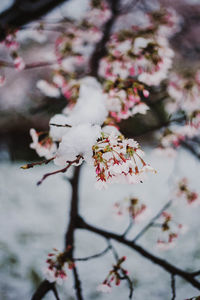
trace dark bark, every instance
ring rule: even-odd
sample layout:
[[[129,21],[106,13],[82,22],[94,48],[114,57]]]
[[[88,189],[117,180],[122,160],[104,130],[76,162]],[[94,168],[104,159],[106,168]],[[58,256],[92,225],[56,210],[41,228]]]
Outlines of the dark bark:
[[[25,0],[27,1],[21,0],[16,0],[12,6],[5,11],[0,14],[0,41],[4,39],[8,30],[12,29],[16,29],[23,25],[35,20],[44,15],[53,9],[57,6],[69,0]]]
[[[31,300],[39,300],[43,298],[49,291],[52,291],[53,292],[55,285],[55,283],[51,283],[47,280],[44,280],[39,286],[33,296]]]
[[[77,223],[76,223],[78,215],[79,198],[78,195],[78,186],[80,173],[80,169],[81,167],[80,166],[75,168],[74,175],[71,181],[72,189],[71,207],[70,216],[70,223],[69,223],[65,238],[66,255],[73,261],[73,257],[75,245],[74,241],[75,235],[75,231],[77,227]],[[74,280],[74,287],[76,292],[76,296],[78,300],[83,300],[81,283],[78,272],[77,267],[78,266],[74,266],[73,271],[72,269]],[[71,251],[67,252],[67,247],[69,247],[70,245],[70,250]]]

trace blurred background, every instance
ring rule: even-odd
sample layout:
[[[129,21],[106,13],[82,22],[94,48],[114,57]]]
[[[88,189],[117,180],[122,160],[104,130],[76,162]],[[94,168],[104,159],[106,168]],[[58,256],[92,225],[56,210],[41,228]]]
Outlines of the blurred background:
[[[36,153],[28,147],[31,141],[29,134],[30,127],[40,131],[47,131],[50,117],[59,112],[66,106],[66,99],[61,97],[56,99],[46,97],[37,89],[36,84],[39,79],[51,79],[51,66],[31,69],[27,69],[19,72],[11,68],[1,69],[6,78],[6,83],[0,90],[0,227],[0,300],[30,299],[34,290],[42,279],[46,256],[55,247],[62,251],[64,234],[67,226],[71,191],[70,183],[66,179],[72,174],[60,175],[48,179],[42,186],[37,187],[36,183],[47,170],[54,170],[55,166],[37,167],[24,172],[19,167],[25,163],[38,160]],[[158,172],[156,178],[152,176],[147,182],[140,186],[128,187],[118,185],[111,187],[105,191],[97,191],[92,187],[95,180],[92,170],[88,167],[84,166],[82,170],[80,190],[81,200],[81,213],[89,222],[119,233],[123,232],[128,223],[127,219],[116,219],[113,213],[113,204],[125,197],[140,197],[145,204],[151,208],[149,216],[141,224],[136,224],[130,233],[130,237],[134,236],[163,205],[171,196],[175,182],[181,177],[187,176],[192,183],[192,187],[199,192],[199,160],[185,149],[179,149],[177,159],[169,158],[165,159],[155,156],[153,150],[157,143],[157,137],[154,133],[142,134],[150,129],[158,126],[160,121],[156,117],[155,111],[161,115],[164,121],[166,117],[162,105],[154,105],[144,124],[143,118],[137,117],[132,120],[124,121],[121,126],[122,131],[125,135],[135,137],[147,153],[146,158]],[[198,68],[200,60],[200,4],[198,0],[150,1],[136,1],[131,8],[126,21],[130,19],[133,24],[138,25],[145,21],[144,13],[157,9],[161,6],[173,7],[181,17],[181,29],[170,41],[171,45],[175,52],[175,68]],[[187,270],[195,270],[200,268],[200,251],[198,246],[200,241],[199,228],[199,215],[200,209],[175,208],[174,212],[182,223],[186,224],[190,230],[180,240],[175,248],[165,252],[159,252],[155,245],[156,230],[152,230],[143,237],[140,242],[150,251]],[[170,283],[170,276],[161,269],[128,249],[117,245],[120,255],[127,255],[127,268],[134,283],[134,299],[139,300],[150,299],[155,300],[171,298]],[[108,253],[106,256],[87,263],[80,262],[78,266],[83,283],[83,292],[87,300],[100,299],[128,299],[128,290],[126,284],[122,284],[109,295],[100,294],[96,290],[97,285],[103,281],[113,262],[112,256]],[[21,44],[20,53],[27,63],[50,61],[54,59],[54,42],[58,33],[46,32],[44,38],[37,42],[31,30],[22,30],[19,34]],[[64,17],[73,17],[81,20],[89,6],[89,2],[85,0],[71,0],[57,6],[45,15],[45,20],[58,20]],[[76,258],[91,255],[104,249],[106,245],[104,239],[82,231],[76,233]],[[199,295],[198,291],[178,278],[177,283],[177,300]],[[64,286],[60,288],[61,299],[74,300],[73,283],[69,271],[69,279]],[[0,25],[5,13],[15,2],[11,0],[0,0]],[[9,56],[4,47],[0,44],[0,60],[9,60]],[[122,16],[116,24],[119,28],[127,26]],[[54,299],[50,293],[44,299]],[[127,3],[132,1],[123,1]]]

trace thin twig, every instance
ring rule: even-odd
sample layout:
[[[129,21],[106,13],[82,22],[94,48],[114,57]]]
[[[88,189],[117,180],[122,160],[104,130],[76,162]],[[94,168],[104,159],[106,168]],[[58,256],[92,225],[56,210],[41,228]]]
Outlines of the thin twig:
[[[63,168],[53,172],[47,173],[44,175],[43,176],[41,180],[37,182],[37,185],[43,184],[41,183],[48,177],[52,175],[54,175],[60,173],[65,173],[69,168],[71,166],[75,163],[79,163],[80,159],[84,158],[80,155],[78,155],[76,159],[72,161],[69,161],[65,162],[69,164],[67,166]]]
[[[39,162],[37,162],[26,164],[20,167],[20,168],[25,169],[33,168],[34,166],[38,165],[47,164],[53,160],[54,159],[56,158],[54,157],[51,158],[46,160],[43,160]]]
[[[161,209],[151,220],[136,236],[133,240],[134,244],[141,236],[143,236],[150,227],[153,226],[154,222],[160,217],[163,212],[164,211],[171,206],[172,202],[172,200],[171,200],[167,202]]]
[[[129,218],[129,223],[126,229],[122,235],[123,237],[127,235],[128,233],[132,228],[134,223],[133,224],[133,219],[130,213]]]
[[[74,258],[74,261],[86,261],[100,257],[107,253],[111,248],[110,244],[107,248],[102,251],[94,255],[88,256],[89,257],[78,258]]]

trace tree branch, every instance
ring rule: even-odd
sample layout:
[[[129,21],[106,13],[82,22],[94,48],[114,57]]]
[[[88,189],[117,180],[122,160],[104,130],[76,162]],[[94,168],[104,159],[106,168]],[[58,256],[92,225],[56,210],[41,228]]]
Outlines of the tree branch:
[[[200,153],[197,152],[194,147],[191,147],[193,146],[189,144],[188,141],[183,141],[182,140],[181,145],[188,150],[195,156],[196,156],[196,158],[200,159]]]
[[[39,286],[31,299],[32,300],[40,300],[50,291],[52,291],[56,297],[55,292],[55,282],[51,283],[47,280],[44,280]],[[58,294],[56,300],[59,300]]]
[[[65,237],[65,249],[67,250],[70,245],[70,251],[66,251],[65,254],[66,254],[66,258],[70,258],[73,262],[74,260],[73,255],[75,246],[74,241],[74,234],[77,227],[77,223],[76,222],[78,214],[78,203],[79,199],[78,194],[78,185],[80,173],[80,170],[81,166],[75,168],[74,175],[71,181],[72,187],[71,212],[70,210],[70,221]],[[76,265],[72,270],[74,279],[74,286],[76,293],[77,299],[79,300],[83,300],[81,284]],[[65,255],[62,257],[65,258]]]
[[[137,252],[141,255],[162,268],[169,273],[175,275],[177,275],[185,280],[195,287],[199,290],[200,290],[200,282],[195,279],[191,274],[171,264],[163,259],[156,256],[152,254],[146,250],[142,247],[136,244],[131,241],[124,238],[120,235],[107,231],[100,229],[86,223],[83,219],[79,217],[79,220],[78,225],[80,229],[84,229],[97,234],[106,238],[107,239],[112,239],[124,245],[126,245]]]
[[[175,277],[173,274],[171,277],[171,284],[172,296],[171,300],[175,300],[176,296],[176,286]]]
[[[98,258],[106,254],[111,248],[110,244],[107,248],[102,251],[94,255],[88,256],[89,257],[78,258],[74,258],[74,261],[87,261],[93,259]]]
[[[37,1],[25,0],[27,1],[19,0],[15,0],[15,1],[12,6],[5,11],[0,14],[0,41],[2,41],[5,37],[7,33],[7,32],[10,28],[15,29],[36,19],[37,19],[53,9],[57,6],[69,0],[43,0]]]
[[[44,174],[41,180],[37,182],[37,185],[43,184],[41,183],[48,177],[52,175],[54,175],[60,173],[65,173],[69,168],[71,166],[75,163],[79,163],[80,159],[84,158],[80,155],[78,155],[76,159],[72,161],[67,161],[65,162],[69,164],[65,167],[56,171]]]

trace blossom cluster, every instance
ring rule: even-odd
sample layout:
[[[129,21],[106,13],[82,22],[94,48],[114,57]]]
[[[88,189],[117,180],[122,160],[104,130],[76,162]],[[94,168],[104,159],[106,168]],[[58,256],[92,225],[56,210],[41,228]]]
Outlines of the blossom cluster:
[[[157,241],[157,245],[159,249],[166,250],[173,248],[176,240],[181,233],[184,233],[186,228],[181,224],[178,223],[173,219],[171,214],[164,210],[160,218],[160,223],[158,224],[161,230],[161,232],[160,236]]]
[[[200,73],[199,69],[196,73],[190,72],[181,75],[176,73],[171,73],[170,78],[168,85],[168,93],[170,97],[165,105],[166,112],[171,115],[171,119],[182,118],[182,123],[175,125],[170,125],[167,129],[162,132],[160,139],[160,146],[158,151],[166,154],[171,155],[175,154],[175,149],[184,141],[197,138],[200,134],[200,93]]]
[[[19,54],[18,49],[19,51],[19,46],[20,46],[18,41],[17,40],[17,31],[13,31],[8,34],[5,39],[2,43],[8,50],[11,57],[13,61],[15,69],[19,70],[20,71],[24,69],[25,67],[25,63],[23,59]]]
[[[141,221],[144,217],[148,210],[146,205],[139,200],[138,198],[130,197],[129,198],[125,198],[124,200],[120,202],[116,202],[114,205],[114,211],[116,215],[120,217],[123,216],[129,215],[135,222]]]
[[[166,110],[171,114],[180,111],[184,112],[186,116],[190,119],[192,119],[199,110],[200,104],[200,70],[197,70],[195,74],[191,74],[190,72],[185,74],[181,74],[174,73],[170,74],[170,79],[168,85],[168,93],[172,100],[168,102],[166,106]]]
[[[169,38],[179,31],[181,27],[180,26],[181,22],[181,18],[180,17],[173,9],[169,8],[167,10],[162,8],[160,10],[154,11],[148,14],[149,23],[149,27],[153,29],[151,30],[154,30],[158,31],[158,34],[167,38]]]
[[[149,171],[151,172],[155,172],[155,170],[143,160],[144,152],[140,148],[138,143],[132,139],[125,139],[124,136],[118,134],[113,131],[110,133],[106,133],[106,127],[97,141],[92,148],[93,152],[94,166],[96,171],[96,175],[98,187],[105,186],[109,183],[137,183],[142,182],[145,177],[145,173]]]
[[[199,204],[200,201],[199,196],[197,192],[191,190],[188,185],[188,181],[187,178],[181,178],[183,179],[179,181],[178,186],[177,197],[180,198],[184,198],[189,205]]]
[[[176,150],[181,144],[183,142],[188,140],[199,136],[200,132],[200,113],[197,113],[195,117],[191,120],[184,123],[184,125],[172,125],[167,128],[163,130],[159,137],[159,145],[157,149],[156,148],[156,152],[160,154],[164,154],[168,156],[172,156],[172,157],[176,155]]]
[[[126,260],[126,257],[124,255],[123,257],[119,259],[116,265],[113,265],[113,267],[110,271],[108,275],[104,281],[103,282],[103,283],[98,286],[97,290],[101,292],[108,293],[110,293],[112,288],[112,284],[114,281],[116,286],[120,285],[121,279],[121,278],[125,278],[123,277],[128,274],[128,271],[121,266],[124,261]]]
[[[46,261],[47,265],[47,267],[44,271],[46,278],[49,282],[55,282],[61,285],[67,278],[66,268],[67,270],[67,268],[71,270],[72,269],[74,268],[74,262],[72,261],[68,258],[64,257],[64,253],[60,253],[57,249],[52,249],[55,251],[53,252],[48,254],[48,257]],[[71,250],[70,249],[70,247],[68,247],[67,251]]]
[[[31,128],[30,130],[30,134],[32,138],[33,142],[30,144],[30,148],[34,149],[36,152],[40,157],[44,157],[47,159],[48,159],[52,158],[55,154],[57,150],[57,148],[56,143],[53,142],[51,137],[47,134],[49,133],[37,132],[35,129]]]
[[[164,31],[159,29],[158,23],[152,25],[153,17],[147,28],[132,27],[131,29],[123,30],[112,35],[108,44],[108,55],[101,60],[99,75],[107,80],[115,81],[119,77],[123,79],[130,77],[137,77],[138,80],[148,85],[159,85],[161,81],[167,77],[168,71],[171,67],[172,63],[172,59],[174,54],[168,43],[168,37]],[[166,23],[161,25],[170,31],[172,28],[171,23],[164,22]]]
[[[172,63],[173,52],[168,43],[169,32],[174,31],[179,21],[173,11],[167,11],[160,13],[156,12],[149,15],[149,23],[147,28],[132,27],[132,28],[113,33],[107,45],[108,54],[100,60],[99,75],[103,80],[104,91],[107,99],[106,103],[109,114],[112,120],[119,122],[123,119],[126,119],[138,113],[145,114],[149,108],[143,99],[149,96],[149,92],[143,85],[159,85],[162,80],[166,78]],[[60,94],[67,98],[68,102],[67,110],[74,106],[79,95],[80,82],[76,75],[86,71],[85,67],[96,43],[102,38],[102,25],[112,16],[109,8],[104,1],[91,1],[91,9],[86,15],[84,19],[81,23],[77,23],[70,20],[65,33],[58,37],[55,43],[55,52],[58,64],[54,70],[53,79],[51,83],[44,80],[39,80],[37,86],[42,92],[51,97],[59,97]]]
[[[144,175],[149,171],[155,172],[153,168],[146,164],[143,159],[144,153],[140,148],[137,142],[132,139],[127,139],[120,133],[116,127],[112,126],[102,126],[107,117],[108,113],[106,105],[106,96],[97,80],[91,77],[86,77],[80,80],[79,93],[76,103],[62,114],[55,115],[50,121],[50,130],[48,136],[41,139],[42,135],[31,128],[31,133],[33,140],[31,148],[35,149],[40,156],[44,156],[48,159],[53,157],[55,165],[64,166],[71,161],[77,161],[77,157],[83,157],[79,160],[79,164],[84,160],[89,164],[94,166],[96,173],[97,183],[97,187],[105,187],[109,183],[117,182],[132,183],[139,183],[144,179]]]
[[[106,105],[110,115],[115,121],[119,122],[123,119],[126,119],[138,113],[145,114],[149,107],[145,103],[141,101],[142,96],[147,97],[149,96],[149,92],[145,89],[143,84],[140,83],[129,78],[125,80],[118,78],[115,82],[111,81],[106,81],[104,88],[104,92],[107,94],[106,101]]]
[[[104,1],[91,1],[91,8],[86,14],[83,20],[80,22],[69,20],[65,22],[65,31],[55,40],[55,54],[58,65],[54,69],[53,83],[48,82],[43,80],[38,82],[37,87],[45,94],[51,97],[58,97],[60,93],[68,99],[73,97],[74,91],[76,95],[74,98],[77,99],[77,91],[73,86],[78,84],[73,79],[77,73],[83,72],[94,48],[94,46],[102,37],[102,32],[101,28],[104,24],[111,16],[111,12],[106,2]]]

